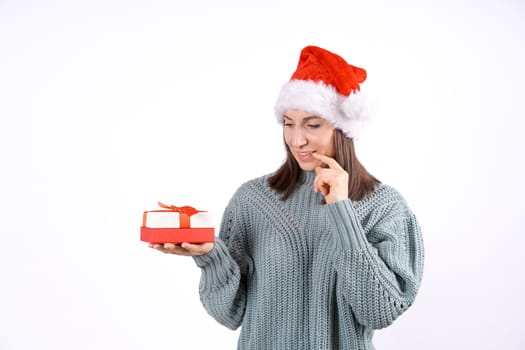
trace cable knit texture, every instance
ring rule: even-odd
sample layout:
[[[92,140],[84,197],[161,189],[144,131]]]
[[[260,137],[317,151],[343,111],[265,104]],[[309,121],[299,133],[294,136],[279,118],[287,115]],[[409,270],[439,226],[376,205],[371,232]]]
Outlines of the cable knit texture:
[[[238,349],[290,350],[323,349],[374,349],[372,342],[373,330],[388,326],[414,302],[420,284],[423,268],[423,244],[419,226],[415,217],[400,194],[393,188],[383,184],[378,185],[372,193],[361,201],[346,200],[322,205],[322,195],[313,191],[314,172],[304,172],[305,180],[286,201],[282,201],[279,194],[269,187],[265,176],[244,183],[233,196],[225,211],[214,249],[204,256],[193,258],[202,271],[200,290],[201,300],[207,312],[222,324],[231,329],[241,328]]]

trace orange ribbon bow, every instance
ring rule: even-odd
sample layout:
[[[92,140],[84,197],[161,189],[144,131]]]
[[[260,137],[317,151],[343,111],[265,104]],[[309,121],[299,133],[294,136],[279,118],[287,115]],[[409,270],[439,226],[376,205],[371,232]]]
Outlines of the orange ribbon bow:
[[[179,212],[179,228],[190,228],[190,216],[191,216],[200,212],[204,212],[206,211],[198,210],[190,206],[179,207],[172,205],[167,205],[158,201],[158,205],[166,210],[154,210],[149,212]],[[146,216],[147,212],[145,211],[143,221],[143,226],[145,226],[146,220]]]

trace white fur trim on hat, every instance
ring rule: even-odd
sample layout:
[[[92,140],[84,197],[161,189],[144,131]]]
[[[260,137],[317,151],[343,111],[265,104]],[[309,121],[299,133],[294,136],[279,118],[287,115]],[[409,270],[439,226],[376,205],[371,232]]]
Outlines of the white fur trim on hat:
[[[369,117],[367,105],[362,93],[358,91],[353,92],[348,96],[341,95],[333,86],[327,85],[322,82],[316,82],[309,80],[291,80],[283,85],[274,108],[277,120],[282,123],[284,114],[289,110],[294,109],[301,110],[315,115],[327,120],[336,128],[341,130],[347,137],[354,138],[358,138]]]

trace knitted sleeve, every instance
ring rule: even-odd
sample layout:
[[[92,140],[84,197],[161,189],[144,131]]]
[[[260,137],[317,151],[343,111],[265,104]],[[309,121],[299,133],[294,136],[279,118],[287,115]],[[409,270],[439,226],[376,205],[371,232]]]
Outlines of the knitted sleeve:
[[[214,249],[206,255],[194,257],[195,261],[202,271],[199,289],[201,302],[208,313],[221,324],[233,330],[238,328],[242,324],[246,303],[246,278],[251,265],[250,260],[247,255],[245,232],[238,210],[239,206],[232,200],[226,209],[222,219],[219,236],[216,240]]]
[[[361,221],[351,201],[347,200],[327,205],[330,220],[340,251],[334,261],[338,279],[338,291],[351,308],[358,322],[367,327],[378,329],[386,327],[411,306],[414,301],[420,285],[423,270],[424,250],[420,228],[416,219],[399,194],[394,195],[371,204],[373,208],[369,214]]]

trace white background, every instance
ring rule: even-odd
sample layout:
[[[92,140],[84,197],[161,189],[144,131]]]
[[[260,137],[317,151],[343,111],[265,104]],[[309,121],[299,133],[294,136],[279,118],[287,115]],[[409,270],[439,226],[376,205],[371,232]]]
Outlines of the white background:
[[[1,229],[0,260],[0,349],[234,349],[238,334],[220,326],[201,307],[198,295],[199,270],[189,258],[163,255],[138,240],[142,211],[155,209],[158,200],[177,205],[191,205],[216,213],[217,225],[228,199],[242,182],[276,169],[284,157],[280,128],[273,116],[273,104],[280,87],[294,71],[301,47],[312,44],[328,48],[369,72],[365,85],[376,115],[356,147],[360,158],[372,174],[401,191],[420,220],[426,244],[426,263],[423,283],[416,303],[389,328],[376,332],[375,342],[377,349],[525,349],[523,328],[525,274],[523,270],[524,149],[525,5],[521,0],[466,1],[304,1],[163,1],[159,0],[31,1],[0,0],[0,209]]]

